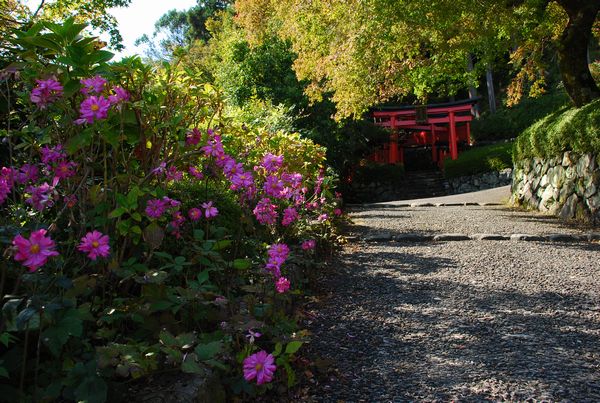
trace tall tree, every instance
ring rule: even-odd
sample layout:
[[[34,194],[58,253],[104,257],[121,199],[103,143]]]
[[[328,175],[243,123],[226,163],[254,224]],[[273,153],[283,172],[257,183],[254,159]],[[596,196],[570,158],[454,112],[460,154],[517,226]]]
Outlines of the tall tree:
[[[190,45],[196,40],[207,41],[211,35],[206,25],[207,21],[221,11],[228,9],[232,5],[232,0],[198,0],[197,5],[187,10],[180,11],[173,9],[164,14],[155,24],[155,31],[150,35],[144,35],[135,42],[138,44],[147,44],[149,48],[147,53],[153,58],[168,58],[172,51],[178,47],[184,47]]]

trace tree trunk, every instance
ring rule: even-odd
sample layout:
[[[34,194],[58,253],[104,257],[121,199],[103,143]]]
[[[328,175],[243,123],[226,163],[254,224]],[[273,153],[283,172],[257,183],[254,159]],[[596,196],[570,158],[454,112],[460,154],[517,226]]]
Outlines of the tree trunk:
[[[473,61],[473,55],[469,53],[467,57],[467,68],[470,73],[474,70]],[[474,99],[478,97],[478,93],[476,87],[475,87],[471,85],[468,89],[470,99]],[[480,115],[479,100],[477,103],[473,105],[472,112],[477,119],[481,116]]]
[[[494,86],[492,69],[491,64],[488,64],[486,70],[486,78],[488,94],[489,107],[491,115],[496,113],[496,103]]]
[[[592,32],[591,30],[600,9],[600,0],[556,0],[567,13],[569,17],[568,23],[560,38],[558,53],[559,66],[562,80],[566,90],[574,105],[580,107],[600,97],[600,90],[591,75],[587,61],[587,51]]]

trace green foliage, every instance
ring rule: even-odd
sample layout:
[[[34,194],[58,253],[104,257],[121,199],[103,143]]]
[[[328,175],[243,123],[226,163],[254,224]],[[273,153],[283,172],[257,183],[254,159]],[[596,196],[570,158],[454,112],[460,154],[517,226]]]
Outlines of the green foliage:
[[[481,118],[472,122],[472,136],[475,141],[490,141],[515,138],[527,128],[540,119],[568,105],[569,101],[568,97],[562,89],[558,89],[553,92],[536,98],[528,98],[524,99],[518,104],[512,107],[505,107],[500,109],[494,114],[487,113],[482,115]]]
[[[269,351],[278,343],[286,343],[274,382],[283,386],[294,384],[293,357],[300,347],[304,333],[297,325],[289,308],[295,295],[299,295],[315,267],[317,253],[300,248],[303,239],[316,239],[320,252],[329,249],[337,239],[337,199],[333,197],[334,177],[325,167],[325,149],[289,130],[287,112],[270,107],[266,115],[258,105],[248,110],[225,104],[221,90],[203,81],[201,72],[178,59],[151,67],[135,56],[109,65],[110,53],[97,48],[93,39],[81,34],[86,27],[70,19],[63,24],[42,22],[12,34],[14,64],[2,82],[16,99],[5,105],[9,122],[2,122],[0,147],[2,184],[27,163],[39,169],[37,175],[22,182],[11,180],[9,196],[0,200],[0,235],[2,290],[0,376],[19,400],[103,402],[119,385],[155,372],[176,370],[200,374],[215,370],[225,386],[243,382],[243,393],[260,393],[272,386],[256,387],[243,380],[237,360],[259,347],[245,337],[250,329],[261,330],[260,348]],[[29,272],[16,257],[12,242],[19,233],[26,237],[38,229],[47,229],[59,254]],[[91,99],[82,93],[83,80],[98,74],[107,80],[106,88],[98,90],[98,97],[115,96],[117,84],[126,90],[131,99],[114,102],[104,117],[79,121],[82,105]],[[285,179],[295,189],[289,199],[276,192],[271,201],[277,208],[277,220],[269,224],[260,223],[253,210],[266,193],[265,183],[270,175],[301,178],[296,185]],[[281,268],[293,286],[289,293],[277,293],[272,275],[265,272],[266,246],[275,243],[288,243],[292,253]],[[110,255],[93,259],[78,250],[82,237],[94,229],[109,236]],[[76,166],[71,175],[58,179],[58,163],[40,160],[42,147],[64,146],[65,154],[59,158]],[[62,85],[65,91],[41,106],[30,97],[41,80],[51,78]],[[253,176],[250,184],[236,187],[224,167],[227,157]],[[210,201],[220,210],[217,217],[192,220],[188,210]],[[273,172],[260,164],[268,153],[283,156],[282,166]],[[32,207],[34,190],[51,185],[45,205]],[[298,207],[299,217],[287,226],[280,222],[284,207]],[[147,213],[150,200],[167,202],[168,210],[159,215]],[[218,138],[225,152],[215,155],[202,148]],[[198,133],[195,143],[190,140],[191,133]]]
[[[600,154],[600,101],[597,100],[581,108],[563,108],[549,115],[533,124],[518,137],[515,148],[514,161],[535,157],[544,158],[552,158],[559,157],[565,151],[574,151],[578,153],[589,153]]]
[[[444,174],[446,178],[451,178],[501,170],[512,167],[512,152],[514,143],[508,142],[506,143],[501,143],[480,147],[475,147],[460,153],[457,160],[446,159],[444,162]]]

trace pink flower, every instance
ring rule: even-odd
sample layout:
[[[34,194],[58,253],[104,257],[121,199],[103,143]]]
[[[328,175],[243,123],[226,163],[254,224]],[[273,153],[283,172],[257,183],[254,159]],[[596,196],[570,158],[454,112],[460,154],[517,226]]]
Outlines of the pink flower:
[[[186,137],[186,145],[190,146],[194,146],[198,144],[201,141],[202,135],[201,133],[196,127],[189,132],[188,133]]]
[[[284,261],[286,260],[288,256],[290,251],[289,247],[285,244],[280,243],[278,244],[273,244],[269,246],[268,250],[268,254],[270,258],[274,259],[278,258]]]
[[[188,211],[188,215],[191,221],[195,222],[199,220],[202,216],[202,212],[200,209],[196,208],[192,208]]]
[[[171,166],[167,169],[166,174],[166,180],[169,181],[179,181],[183,179],[183,174],[182,172],[177,170],[176,166]]]
[[[276,371],[276,366],[274,363],[274,358],[271,354],[267,354],[264,350],[244,358],[243,367],[244,377],[246,381],[250,381],[256,378],[257,384],[260,385],[272,381],[274,372]]]
[[[211,139],[208,142],[206,146],[202,147],[202,149],[206,156],[212,156],[216,157],[220,156],[224,154],[224,150],[221,141],[221,137],[217,135],[213,135]]]
[[[63,150],[62,144],[61,146],[60,144],[53,147],[44,146],[40,150],[42,155],[41,159],[44,164],[48,164],[62,160],[66,158],[66,154]]]
[[[278,214],[276,210],[276,205],[272,204],[270,198],[262,198],[257,204],[253,212],[258,221],[263,225],[268,224],[273,224],[277,221]]]
[[[61,179],[68,178],[76,174],[75,169],[76,168],[78,164],[74,162],[70,162],[62,161],[57,164],[57,165],[54,170],[54,172],[55,176]]]
[[[226,175],[229,179],[233,178],[236,174],[243,172],[243,168],[244,168],[242,163],[238,163],[232,158],[228,160],[227,160],[223,168],[223,170]]]
[[[282,198],[282,193],[284,186],[283,182],[278,178],[276,176],[270,175],[267,179],[264,185],[264,189],[266,194],[273,197],[278,198]]]
[[[290,283],[288,279],[284,277],[279,277],[275,284],[276,290],[279,293],[284,293],[289,290],[290,286]]]
[[[213,206],[213,201],[208,201],[210,202],[202,203],[202,205],[201,205],[204,210],[204,214],[207,219],[209,219],[218,215],[218,210],[217,208]]]
[[[155,168],[151,170],[151,173],[157,176],[159,176],[165,173],[166,171],[166,162],[163,161]]]
[[[311,250],[315,248],[316,246],[316,241],[313,239],[309,239],[311,240],[306,240],[302,242],[302,246],[301,246],[303,250]]]
[[[54,183],[56,183],[51,186],[46,182],[39,186],[30,186],[25,189],[26,192],[30,194],[30,197],[26,199],[26,203],[32,205],[32,207],[39,211],[43,211],[47,207],[52,207],[54,203],[53,197],[54,193],[54,186],[58,183],[56,178]]]
[[[63,92],[63,88],[61,84],[53,78],[45,80],[36,80],[37,85],[32,91],[30,95],[30,99],[32,102],[40,107],[40,109],[45,109],[48,104],[56,100],[61,97]]]
[[[295,208],[289,207],[284,210],[284,216],[283,214],[282,224],[283,226],[287,226],[294,222],[298,217],[298,214]]]
[[[188,170],[188,173],[192,176],[200,180],[203,179],[204,175],[203,175],[202,171],[197,168],[193,166],[190,166]]]
[[[337,216],[341,216],[342,214],[342,210],[340,208],[336,208],[335,210],[334,208],[334,214]]]
[[[324,213],[324,214],[319,215],[317,218],[317,220],[321,222],[325,221],[329,218],[327,214]]]
[[[115,86],[113,89],[114,93],[108,97],[109,100],[112,105],[116,105],[122,103],[122,102],[126,102],[130,99],[130,95],[126,90],[119,86]]]
[[[263,335],[259,332],[255,332],[251,329],[249,329],[247,335],[246,333],[246,338],[248,339],[250,343],[254,343],[254,342],[256,338],[259,338]]]
[[[81,124],[85,123],[92,124],[96,120],[102,120],[107,118],[107,114],[109,109],[111,105],[109,100],[102,96],[90,96],[81,103],[80,108],[80,119],[76,120],[75,124]]]
[[[79,80],[82,85],[81,92],[87,96],[94,94],[101,94],[103,91],[108,81],[100,76],[96,75],[95,77]]]
[[[37,181],[39,173],[39,169],[34,165],[28,164],[24,164],[19,170],[15,172],[15,180],[20,184],[24,184],[28,182],[33,182]]]
[[[237,173],[232,176],[231,181],[233,185],[239,188],[247,188],[253,185],[254,184],[254,180],[251,173],[242,171],[242,172]]]
[[[262,162],[262,166],[264,167],[267,172],[276,172],[282,166],[283,162],[283,155],[281,155],[277,156],[270,153],[267,153],[263,158]]]
[[[145,212],[148,217],[156,219],[160,218],[164,213],[167,208],[167,204],[164,200],[158,199],[151,199],[147,201]]]
[[[76,247],[81,251],[87,253],[89,258],[94,261],[99,257],[107,257],[110,253],[109,239],[108,235],[105,235],[98,231],[88,232],[82,239],[81,237],[81,243]]]
[[[20,261],[24,266],[28,267],[30,272],[33,272],[46,263],[49,257],[59,255],[59,253],[54,250],[55,244],[50,237],[46,237],[46,229],[41,229],[31,233],[30,239],[27,239],[18,234],[11,243],[17,248],[17,252],[14,258],[16,261]]]

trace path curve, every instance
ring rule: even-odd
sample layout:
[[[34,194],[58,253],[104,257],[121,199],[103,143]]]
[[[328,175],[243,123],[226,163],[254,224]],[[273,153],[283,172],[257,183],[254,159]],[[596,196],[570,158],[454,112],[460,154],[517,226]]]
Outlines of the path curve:
[[[320,366],[329,369],[311,391],[312,401],[335,402],[474,401],[600,401],[600,245],[596,242],[529,242],[466,240],[461,242],[353,242],[345,247],[331,272],[323,278],[323,295],[308,307],[314,318],[306,323],[314,335],[309,347]],[[460,207],[361,209],[354,214],[360,222],[354,229],[359,235],[384,230],[400,233],[422,228],[429,218],[438,222],[426,230],[432,232],[453,232],[459,225],[526,226],[529,232],[562,231],[575,234],[582,229],[566,227],[556,220],[519,212],[512,216],[502,207]],[[445,223],[439,218],[454,217]]]

